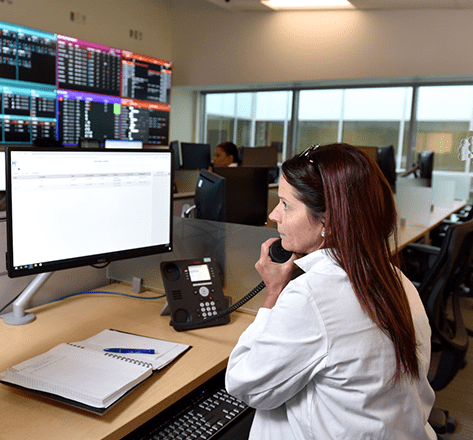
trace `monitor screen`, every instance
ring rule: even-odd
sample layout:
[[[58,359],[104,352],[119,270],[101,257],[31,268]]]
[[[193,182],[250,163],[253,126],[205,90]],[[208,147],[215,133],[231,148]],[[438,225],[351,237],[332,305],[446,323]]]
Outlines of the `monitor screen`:
[[[127,140],[105,139],[105,140],[104,144],[105,148],[126,149],[139,149],[143,148],[143,142],[139,140]]]
[[[147,144],[168,146],[172,76],[172,62],[76,38],[0,21],[0,33],[2,37],[0,44],[0,87],[2,103],[0,107],[0,145],[14,144],[29,145],[39,138],[55,139],[65,146],[77,146],[81,138],[96,138],[102,144],[104,139],[128,139],[141,140]]]
[[[57,122],[58,140],[65,146],[77,146],[79,142],[80,138],[94,138],[99,140],[120,138],[120,115],[118,111],[120,108],[120,98],[105,95],[67,90],[57,90],[58,102],[58,117]]]
[[[203,144],[195,143],[181,142],[180,147],[181,151],[182,169],[208,169],[210,165],[210,144]]]
[[[226,181],[225,212],[225,221],[231,223],[259,226],[267,225],[268,189],[268,168],[260,167],[218,167],[214,169],[215,174],[224,177]]]
[[[196,208],[196,218],[223,222],[225,221],[225,178],[209,171],[204,169],[200,171],[195,190],[195,195],[194,199]]]
[[[7,202],[7,270],[10,277],[28,275],[87,265],[106,263],[110,261],[170,251],[172,246],[172,150],[42,149],[13,147],[6,150]]]

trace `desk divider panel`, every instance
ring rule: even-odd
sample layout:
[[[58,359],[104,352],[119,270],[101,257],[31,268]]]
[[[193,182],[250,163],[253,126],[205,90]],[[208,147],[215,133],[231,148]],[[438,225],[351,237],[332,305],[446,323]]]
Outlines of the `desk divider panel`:
[[[394,196],[398,212],[398,216],[400,219],[401,225],[406,224],[416,224],[423,225],[428,223],[433,207],[433,192],[432,188],[422,187],[417,186],[416,179],[409,179],[398,179],[396,183],[396,193]]]
[[[442,174],[439,172],[434,172],[433,175],[432,182],[433,188],[444,188],[448,185],[453,185],[453,189],[454,193],[452,198],[456,200],[469,200],[470,198],[471,177],[472,176],[458,173],[448,173]]]
[[[232,298],[233,304],[243,297],[259,283],[261,279],[254,266],[260,255],[261,244],[269,238],[279,236],[276,229],[210,221],[190,218],[174,217],[173,246],[173,252],[114,262],[107,267],[107,277],[113,280],[126,282],[131,284],[134,277],[142,278],[144,287],[165,291],[160,270],[161,261],[185,260],[210,256],[216,260],[223,273],[224,294]],[[244,305],[243,309],[256,311],[262,303],[264,296],[263,291]]]
[[[434,179],[432,187],[433,191],[434,206],[439,208],[452,209],[454,204],[455,196],[455,181],[451,180],[439,181]]]

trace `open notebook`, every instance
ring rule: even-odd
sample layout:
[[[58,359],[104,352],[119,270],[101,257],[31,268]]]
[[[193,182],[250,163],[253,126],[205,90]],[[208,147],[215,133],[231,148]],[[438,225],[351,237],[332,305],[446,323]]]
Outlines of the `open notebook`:
[[[43,395],[98,413],[102,414],[127,393],[150,376],[155,371],[163,368],[191,347],[190,346],[131,334],[113,330],[105,330],[84,341],[60,344],[47,352],[9,368],[0,375],[0,381],[7,384],[31,390]],[[109,347],[154,349],[156,354],[119,354],[104,352]]]

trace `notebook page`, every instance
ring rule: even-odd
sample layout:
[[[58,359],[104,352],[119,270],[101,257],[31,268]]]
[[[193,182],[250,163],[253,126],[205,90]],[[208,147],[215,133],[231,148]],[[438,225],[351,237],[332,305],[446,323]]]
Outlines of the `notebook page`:
[[[0,375],[1,380],[35,390],[51,393],[95,407],[107,407],[130,389],[153,373],[149,366],[135,364],[115,358],[105,357],[103,353],[90,352],[69,344],[60,344],[49,351],[10,368]]]
[[[182,353],[188,349],[188,345],[161,340],[107,329],[99,333],[84,341],[74,343],[90,350],[101,352],[106,348],[124,348],[153,349],[157,352],[153,355],[136,353],[124,354],[118,356],[130,359],[135,359],[144,362],[148,362],[152,364],[154,369],[161,369]]]

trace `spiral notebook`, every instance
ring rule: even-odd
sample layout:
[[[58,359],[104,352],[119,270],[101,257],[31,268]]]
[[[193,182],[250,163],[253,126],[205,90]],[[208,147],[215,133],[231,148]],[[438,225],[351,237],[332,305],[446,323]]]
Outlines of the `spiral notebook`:
[[[188,350],[190,346],[122,332],[115,330],[105,330],[84,341],[60,344],[47,352],[11,367],[0,375],[0,381],[4,383],[33,391],[40,394],[102,415],[128,393],[153,374],[153,371],[160,370]],[[109,347],[154,349],[156,354],[119,354],[104,352],[104,349]]]

